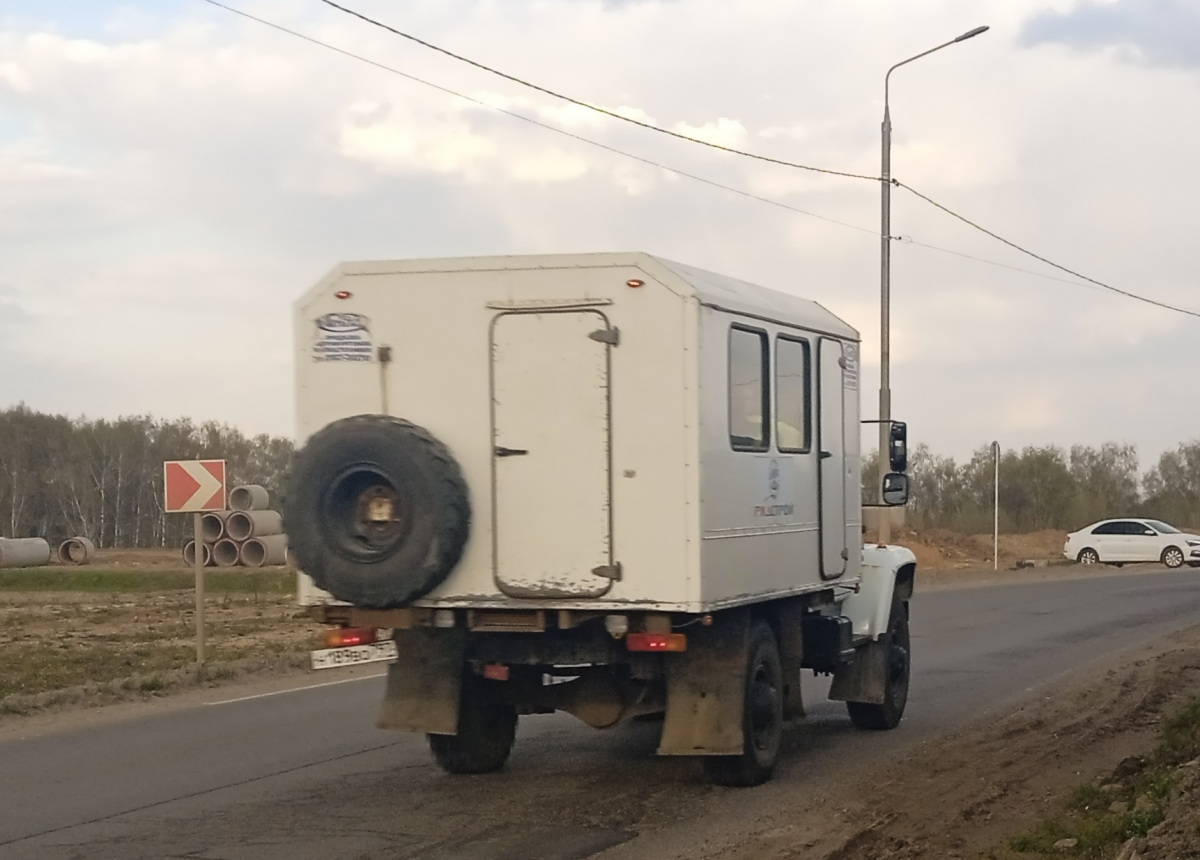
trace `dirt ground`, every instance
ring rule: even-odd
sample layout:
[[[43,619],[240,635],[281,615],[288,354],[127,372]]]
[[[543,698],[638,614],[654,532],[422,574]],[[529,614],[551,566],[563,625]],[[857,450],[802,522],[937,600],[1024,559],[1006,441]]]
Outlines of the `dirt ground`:
[[[144,570],[177,570],[192,569],[184,562],[181,550],[177,548],[155,548],[147,549],[108,548],[97,550],[95,557],[89,567],[99,569]]]

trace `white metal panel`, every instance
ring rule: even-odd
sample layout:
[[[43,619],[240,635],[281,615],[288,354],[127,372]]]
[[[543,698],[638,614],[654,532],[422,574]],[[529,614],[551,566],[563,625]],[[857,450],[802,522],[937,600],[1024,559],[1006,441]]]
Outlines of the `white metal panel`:
[[[497,315],[492,327],[493,431],[495,578],[501,592],[516,597],[596,597],[607,591],[613,579],[602,571],[612,565],[609,457],[610,453],[608,350],[612,347],[589,336],[610,330],[605,316],[597,311],[506,314]]]
[[[858,340],[857,331],[816,302],[791,293],[764,287],[734,278],[689,266],[661,258],[653,258],[656,262],[679,276],[694,290],[697,298],[704,305],[746,316],[835,336],[841,339]]]
[[[808,339],[816,350],[817,335],[793,328],[705,308],[701,315],[699,370],[700,376],[701,467],[702,601],[707,607],[749,600],[765,595],[792,593],[820,585],[817,477],[816,453],[790,454],[780,453],[774,437],[767,452],[734,451],[730,442],[728,344],[730,327],[735,325],[767,332],[772,355],[779,334]]]
[[[818,368],[819,381],[818,412],[820,475],[819,485],[820,497],[821,569],[823,579],[835,579],[845,573],[849,552],[846,545],[845,520],[847,486],[845,441],[846,433],[842,343],[823,337],[820,341]]]

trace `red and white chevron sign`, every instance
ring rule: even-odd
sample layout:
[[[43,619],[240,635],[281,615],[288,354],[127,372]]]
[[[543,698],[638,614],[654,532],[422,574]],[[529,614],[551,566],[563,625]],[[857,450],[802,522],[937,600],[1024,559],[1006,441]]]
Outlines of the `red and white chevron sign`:
[[[218,511],[225,509],[226,481],[225,460],[195,460],[191,461],[164,461],[165,513]]]

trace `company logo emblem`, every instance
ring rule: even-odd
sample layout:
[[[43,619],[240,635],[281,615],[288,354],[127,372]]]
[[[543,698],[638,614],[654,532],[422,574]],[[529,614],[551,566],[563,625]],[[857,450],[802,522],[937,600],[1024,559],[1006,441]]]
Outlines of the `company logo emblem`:
[[[369,321],[367,317],[361,314],[353,313],[340,313],[332,312],[317,318],[315,324],[319,330],[332,333],[349,333],[361,331],[369,331]]]
[[[767,474],[767,481],[770,492],[763,504],[754,507],[753,517],[789,517],[794,515],[795,504],[778,504],[778,496],[782,483],[780,466],[777,460],[773,459],[768,463]]]

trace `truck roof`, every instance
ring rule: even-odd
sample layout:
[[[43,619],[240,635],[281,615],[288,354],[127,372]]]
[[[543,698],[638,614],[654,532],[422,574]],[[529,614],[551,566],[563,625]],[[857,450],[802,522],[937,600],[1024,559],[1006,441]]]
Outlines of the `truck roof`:
[[[818,303],[795,295],[672,261],[643,252],[604,252],[560,255],[523,255],[342,262],[298,301],[300,307],[307,306],[326,286],[342,277],[361,275],[412,274],[427,272],[498,271],[616,267],[639,267],[678,294],[694,297],[704,306],[811,329],[855,341],[859,340],[859,332]]]

